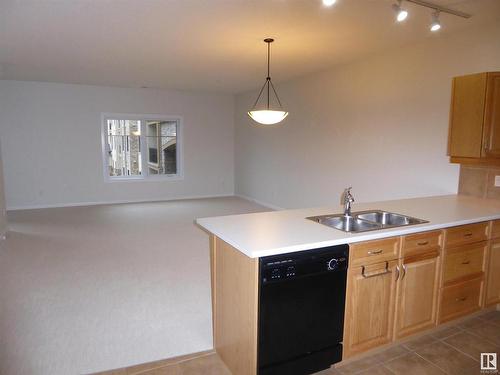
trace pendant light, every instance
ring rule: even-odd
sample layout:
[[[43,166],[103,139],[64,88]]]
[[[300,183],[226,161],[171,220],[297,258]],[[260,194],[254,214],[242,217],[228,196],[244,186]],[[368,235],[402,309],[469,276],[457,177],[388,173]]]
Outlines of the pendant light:
[[[279,123],[288,116],[288,112],[284,111],[280,100],[271,80],[270,73],[270,44],[275,40],[271,38],[267,38],[263,40],[267,45],[267,75],[266,80],[256,100],[252,109],[247,114],[255,121],[261,124],[267,125],[271,125]],[[266,89],[267,98],[265,107],[257,109],[257,106],[264,90]],[[279,105],[279,109],[272,109],[270,99],[271,89],[275,96]]]

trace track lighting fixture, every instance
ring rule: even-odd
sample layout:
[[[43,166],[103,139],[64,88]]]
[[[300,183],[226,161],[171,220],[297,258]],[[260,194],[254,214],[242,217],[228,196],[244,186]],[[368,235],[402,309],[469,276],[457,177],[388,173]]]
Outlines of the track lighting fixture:
[[[433,32],[435,32],[441,29],[441,24],[439,18],[439,12],[437,9],[432,15],[432,21],[430,26],[430,30]]]
[[[419,6],[433,10],[432,17],[432,21],[430,25],[430,29],[433,33],[441,29],[441,24],[439,18],[440,13],[444,13],[463,18],[467,19],[471,17],[471,15],[467,13],[456,10],[446,7],[440,5],[426,0],[395,0],[396,2],[391,6],[395,13],[397,22],[402,22],[407,19],[409,13],[407,9],[402,6],[403,1]],[[331,6],[336,3],[336,0],[322,0],[324,6]]]
[[[401,7],[402,0],[397,0],[399,1],[392,6],[396,14],[396,20],[399,22],[401,22],[405,20],[408,16],[408,11],[405,9]]]

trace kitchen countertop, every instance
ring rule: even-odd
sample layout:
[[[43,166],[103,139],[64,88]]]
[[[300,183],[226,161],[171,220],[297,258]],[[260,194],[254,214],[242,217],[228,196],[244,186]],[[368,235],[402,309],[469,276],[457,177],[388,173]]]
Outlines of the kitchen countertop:
[[[500,201],[496,200],[476,198],[459,195],[447,195],[367,203],[353,204],[352,212],[378,209],[402,214],[429,221],[427,223],[408,226],[357,233],[348,233],[305,219],[310,216],[343,213],[343,208],[339,206],[286,210],[247,214],[204,218],[197,219],[196,223],[207,231],[220,238],[249,257],[254,258],[306,250],[341,244],[351,243],[432,230],[489,220],[500,219]]]

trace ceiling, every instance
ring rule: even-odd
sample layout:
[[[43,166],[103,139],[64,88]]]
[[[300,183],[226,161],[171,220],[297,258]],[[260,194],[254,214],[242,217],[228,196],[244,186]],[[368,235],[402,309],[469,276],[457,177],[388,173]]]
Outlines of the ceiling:
[[[319,0],[1,0],[0,5],[0,79],[7,79],[74,83],[128,87],[147,87],[235,93],[257,88],[264,82],[266,49],[262,39],[269,36],[277,38],[273,48],[273,81],[282,81],[357,59],[376,52],[434,37],[428,30],[431,10],[404,3],[411,13],[407,21],[396,25],[391,7],[393,0],[338,0],[334,7],[325,8]],[[442,14],[443,29],[438,33],[443,34],[500,20],[500,0],[435,0],[436,3],[474,14],[470,20]]]

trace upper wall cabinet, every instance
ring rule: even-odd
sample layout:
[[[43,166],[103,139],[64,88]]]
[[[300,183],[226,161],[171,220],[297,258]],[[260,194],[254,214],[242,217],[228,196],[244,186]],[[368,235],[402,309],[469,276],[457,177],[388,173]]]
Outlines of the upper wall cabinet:
[[[457,77],[453,78],[452,98],[450,116],[449,140],[448,151],[451,162],[489,164],[500,164],[500,72],[490,72]]]

